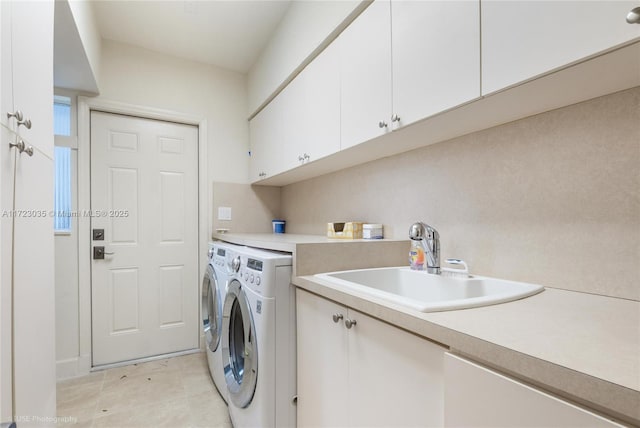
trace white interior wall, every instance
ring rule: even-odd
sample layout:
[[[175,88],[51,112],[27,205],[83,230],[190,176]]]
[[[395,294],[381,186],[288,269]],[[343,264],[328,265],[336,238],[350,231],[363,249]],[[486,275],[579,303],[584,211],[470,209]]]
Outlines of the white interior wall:
[[[346,0],[342,1],[293,1],[277,29],[260,56],[248,74],[249,113],[255,112],[261,105],[322,43],[338,27],[356,10],[360,10],[367,1],[355,0]]]
[[[102,39],[99,32],[94,13],[92,1],[87,0],[71,0],[69,4],[83,47],[94,77],[99,89],[100,87],[100,66],[102,46]]]

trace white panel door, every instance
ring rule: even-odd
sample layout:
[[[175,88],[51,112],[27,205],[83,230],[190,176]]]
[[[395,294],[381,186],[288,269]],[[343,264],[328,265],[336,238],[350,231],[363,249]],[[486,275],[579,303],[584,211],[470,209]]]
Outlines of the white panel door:
[[[480,97],[480,4],[479,0],[461,1],[421,1],[395,0],[391,3],[392,31],[393,97],[393,113],[399,116],[401,125],[406,125]]]
[[[640,37],[640,25],[626,23],[625,18],[628,12],[639,4],[637,0],[613,1],[523,1],[482,0],[482,95],[488,94],[578,60],[614,46]]]
[[[91,112],[91,191],[92,229],[104,229],[104,240],[93,240],[92,247],[105,246],[105,259],[92,259],[92,319],[93,365],[101,365],[179,351],[198,347],[198,235],[197,127],[98,112]]]

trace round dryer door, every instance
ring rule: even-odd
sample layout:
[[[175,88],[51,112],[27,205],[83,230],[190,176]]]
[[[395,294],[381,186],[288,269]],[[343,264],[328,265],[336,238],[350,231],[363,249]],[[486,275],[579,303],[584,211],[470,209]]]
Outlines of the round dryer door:
[[[222,329],[222,303],[220,297],[220,288],[215,271],[211,265],[209,265],[204,276],[202,287],[202,304],[201,308],[203,324],[203,330],[207,348],[213,352],[216,351],[219,345]]]
[[[244,291],[237,280],[233,280],[229,284],[223,310],[223,326],[222,351],[224,371],[230,399],[239,408],[247,407],[251,402],[256,388],[258,371],[258,347],[256,340],[255,327],[251,310]]]

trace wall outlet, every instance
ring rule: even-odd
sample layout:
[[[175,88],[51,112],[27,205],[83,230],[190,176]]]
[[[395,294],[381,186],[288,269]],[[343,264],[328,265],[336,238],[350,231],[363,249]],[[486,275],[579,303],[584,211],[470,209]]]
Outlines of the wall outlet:
[[[231,220],[232,218],[232,208],[230,207],[218,207],[218,220]]]

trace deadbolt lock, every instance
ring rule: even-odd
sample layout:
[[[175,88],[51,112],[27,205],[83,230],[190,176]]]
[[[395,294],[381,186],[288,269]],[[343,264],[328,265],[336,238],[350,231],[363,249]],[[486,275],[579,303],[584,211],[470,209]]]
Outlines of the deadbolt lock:
[[[104,229],[94,229],[92,230],[93,234],[93,240],[104,240]]]

